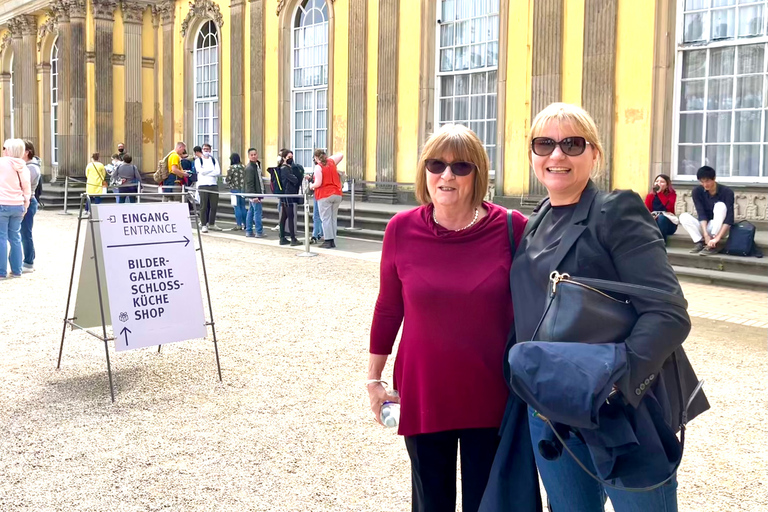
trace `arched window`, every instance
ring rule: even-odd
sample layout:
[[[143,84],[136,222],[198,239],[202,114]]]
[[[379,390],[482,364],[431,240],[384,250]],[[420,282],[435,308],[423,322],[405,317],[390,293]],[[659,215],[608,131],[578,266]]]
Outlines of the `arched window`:
[[[15,138],[15,129],[14,100],[14,73],[13,71],[14,67],[13,65],[14,57],[12,54],[10,61],[10,85],[9,89],[10,103],[10,138]]]
[[[474,131],[482,141],[489,157],[491,170],[496,169],[497,123],[497,79],[499,44],[499,0],[441,0],[437,13],[439,28],[437,35],[437,63],[436,126],[442,126],[449,123],[463,124]]]
[[[304,0],[298,7],[294,18],[292,40],[292,64],[293,76],[291,90],[292,147],[296,162],[311,169],[313,148],[327,149],[328,143],[328,11],[325,0]]]
[[[58,70],[59,60],[59,56],[58,37],[54,42],[51,51],[50,61],[51,69],[50,95],[51,99],[51,156],[52,164],[58,164],[58,123],[59,119],[58,112],[58,100],[59,78]]]
[[[201,27],[196,36],[194,55],[194,72],[195,94],[194,98],[195,126],[195,145],[211,144],[214,157],[218,158],[219,150],[219,135],[218,131],[219,119],[219,60],[219,44],[217,27],[213,21],[207,21]]]

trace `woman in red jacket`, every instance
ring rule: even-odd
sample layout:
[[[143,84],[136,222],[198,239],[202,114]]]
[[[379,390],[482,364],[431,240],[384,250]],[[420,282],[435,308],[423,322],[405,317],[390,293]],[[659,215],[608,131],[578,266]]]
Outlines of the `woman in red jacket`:
[[[666,243],[667,237],[676,232],[679,221],[675,214],[676,193],[671,185],[671,181],[668,175],[660,174],[654,179],[653,191],[646,196],[645,203],[648,209],[653,215]]]

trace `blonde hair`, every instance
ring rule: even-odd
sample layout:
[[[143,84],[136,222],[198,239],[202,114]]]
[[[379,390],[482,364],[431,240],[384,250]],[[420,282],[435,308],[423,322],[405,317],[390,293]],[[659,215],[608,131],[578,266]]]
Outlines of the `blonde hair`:
[[[15,139],[6,139],[3,145],[7,152],[9,156],[17,158],[23,158],[25,151],[26,147],[24,141],[21,139],[13,138]]]
[[[532,123],[527,141],[529,162],[532,164],[531,144],[533,139],[541,135],[545,128],[553,121],[559,124],[567,124],[576,131],[577,135],[585,138],[593,148],[596,153],[595,163],[592,172],[593,179],[600,175],[604,156],[603,148],[600,142],[597,126],[590,114],[579,106],[565,103],[552,103],[537,114]]]
[[[479,206],[482,202],[487,192],[489,177],[489,159],[481,141],[475,133],[465,126],[460,125],[448,124],[430,136],[425,144],[418,162],[415,183],[415,194],[418,201],[422,204],[427,204],[432,201],[427,187],[426,172],[426,159],[441,159],[445,153],[451,153],[456,161],[467,161],[476,165],[472,203],[473,208]]]

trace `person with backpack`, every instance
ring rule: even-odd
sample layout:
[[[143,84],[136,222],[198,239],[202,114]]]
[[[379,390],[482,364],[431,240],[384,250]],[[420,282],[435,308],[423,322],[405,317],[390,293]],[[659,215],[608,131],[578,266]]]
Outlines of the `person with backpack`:
[[[692,197],[698,217],[697,219],[687,212],[681,214],[679,218],[680,223],[687,231],[695,244],[689,253],[704,256],[712,255],[718,252],[718,243],[725,239],[728,235],[730,228],[734,223],[734,192],[729,187],[716,183],[716,171],[712,167],[704,166],[697,170],[697,178],[701,185],[694,188],[692,192]]]
[[[126,152],[123,156],[122,163],[115,168],[112,173],[112,180],[118,188],[118,192],[116,198],[116,203],[137,203],[137,196],[124,196],[121,194],[135,194],[138,190],[138,184],[141,180],[141,176],[136,166],[132,164],[132,156]]]
[[[216,160],[212,155],[212,148],[210,144],[206,143],[202,145],[202,157],[196,159],[194,163],[198,178],[198,191],[200,195],[201,232],[206,233],[210,230],[217,231],[222,229],[215,224],[219,198],[218,193],[218,178],[221,174],[219,163]]]
[[[230,165],[225,179],[230,188],[230,192],[234,194],[235,200],[234,209],[236,221],[236,227],[232,230],[244,230],[246,221],[246,213],[245,198],[241,195],[237,195],[244,191],[244,166],[242,165],[239,153],[232,153],[230,157]]]
[[[300,190],[302,181],[304,176],[304,168],[299,164],[294,162],[292,150],[284,149],[281,153],[282,163],[278,170],[279,181],[282,188],[282,194],[298,194]],[[279,227],[280,225],[280,245],[287,245],[296,246],[300,244],[295,235],[295,205],[299,203],[299,199],[295,198],[285,198],[280,201],[281,205]],[[286,233],[286,220],[288,225],[288,232]],[[286,238],[286,234],[290,235],[290,241]]]

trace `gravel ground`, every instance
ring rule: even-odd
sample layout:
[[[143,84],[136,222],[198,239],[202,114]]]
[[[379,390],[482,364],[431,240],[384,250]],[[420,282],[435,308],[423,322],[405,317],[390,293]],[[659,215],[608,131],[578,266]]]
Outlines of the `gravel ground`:
[[[153,348],[111,354],[118,401],[110,404],[103,343],[78,331],[67,335],[61,371],[55,369],[77,220],[43,211],[36,217],[37,273],[0,282],[0,352],[0,510],[172,511],[410,511],[410,482],[408,460],[401,438],[372,422],[363,385],[367,361],[367,336],[378,286],[377,263],[330,256],[297,259],[294,251],[210,237],[204,239],[224,382],[218,384],[211,341],[192,341],[167,345],[159,356]],[[767,510],[766,330],[697,319],[686,346],[714,408],[691,423],[680,478],[680,511]]]

